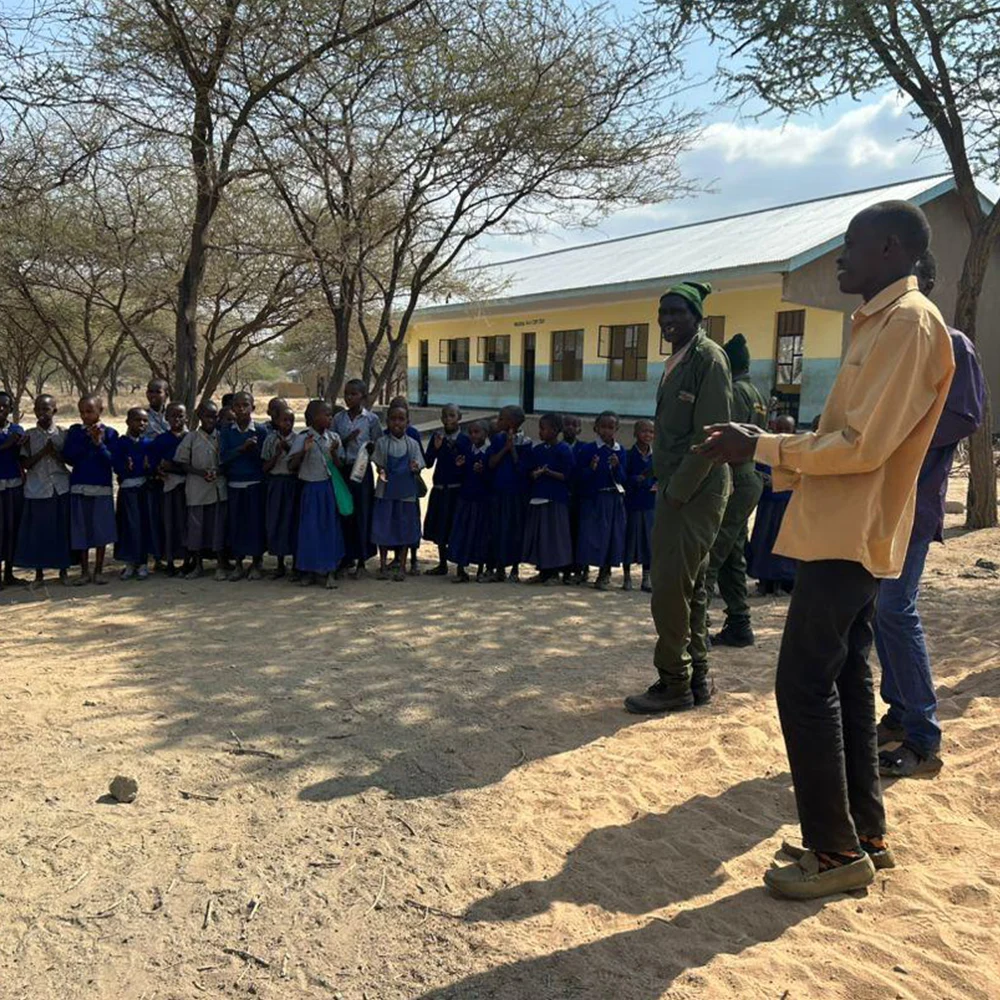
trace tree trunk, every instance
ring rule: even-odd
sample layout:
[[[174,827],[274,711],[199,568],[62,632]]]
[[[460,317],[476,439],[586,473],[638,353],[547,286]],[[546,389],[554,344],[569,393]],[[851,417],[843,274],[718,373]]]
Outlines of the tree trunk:
[[[970,440],[969,452],[970,464],[966,522],[965,527],[970,530],[994,527],[998,525],[997,496],[997,474],[992,444],[993,423],[988,386],[987,385],[982,426]],[[954,316],[954,326],[976,342],[976,323],[979,302],[993,241],[992,227],[984,219],[972,235],[960,278]]]

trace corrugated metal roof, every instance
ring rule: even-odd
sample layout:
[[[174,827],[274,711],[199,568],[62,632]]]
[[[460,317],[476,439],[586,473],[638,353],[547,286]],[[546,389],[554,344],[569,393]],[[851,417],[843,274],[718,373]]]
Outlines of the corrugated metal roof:
[[[604,289],[610,286],[736,271],[783,271],[793,269],[828,251],[840,240],[854,214],[871,204],[887,200],[907,200],[918,204],[934,199],[954,187],[952,176],[945,174],[702,222],[535,255],[479,268],[490,284],[502,287],[489,301],[499,301],[574,291]]]

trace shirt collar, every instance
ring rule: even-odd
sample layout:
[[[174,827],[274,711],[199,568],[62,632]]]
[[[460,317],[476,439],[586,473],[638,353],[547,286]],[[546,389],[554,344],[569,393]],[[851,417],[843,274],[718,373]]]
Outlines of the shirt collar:
[[[597,444],[599,449],[606,447],[615,452],[620,451],[622,447],[619,441],[615,440],[611,445],[607,445],[602,441],[598,438]]]
[[[913,275],[899,279],[887,286],[871,299],[860,306],[852,315],[852,319],[860,317],[869,317],[887,308],[907,292],[918,290],[918,281]]]

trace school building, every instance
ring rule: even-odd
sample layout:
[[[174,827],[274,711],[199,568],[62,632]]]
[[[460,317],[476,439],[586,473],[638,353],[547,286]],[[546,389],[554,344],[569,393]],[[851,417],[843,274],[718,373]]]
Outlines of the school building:
[[[857,298],[842,295],[837,286],[835,260],[850,219],[861,209],[881,201],[899,199],[921,206],[931,222],[939,272],[934,298],[946,319],[950,319],[968,236],[951,175],[937,176],[552,252],[482,267],[478,276],[498,291],[487,300],[438,302],[416,310],[407,335],[407,369],[410,399],[431,407],[449,402],[482,410],[517,401],[530,413],[551,410],[593,415],[607,408],[629,416],[651,415],[667,345],[660,340],[656,319],[658,298],[669,284],[685,279],[709,280],[715,289],[706,302],[705,331],[719,343],[740,332],[747,338],[752,358],[751,377],[765,395],[777,396],[782,409],[806,424],[820,412],[839,366]],[[1000,389],[1000,353],[995,321],[1000,312],[1000,255],[994,253],[980,307],[979,350],[994,394]]]

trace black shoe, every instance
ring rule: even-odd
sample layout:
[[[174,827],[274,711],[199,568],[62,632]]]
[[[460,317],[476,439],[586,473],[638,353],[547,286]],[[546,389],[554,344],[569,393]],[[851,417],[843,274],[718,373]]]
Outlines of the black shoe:
[[[755,639],[752,629],[748,627],[736,629],[727,626],[711,637],[711,647],[726,646],[736,648],[746,648],[754,645]]]
[[[669,693],[662,681],[658,681],[647,689],[643,694],[630,696],[625,699],[624,704],[627,711],[633,714],[650,714],[683,711],[691,709],[696,705],[693,695],[690,691],[680,695]]]
[[[471,578],[467,571],[463,569],[459,569],[455,577],[452,582],[458,584],[470,582]]]
[[[429,576],[448,576],[448,568],[447,563],[440,563],[432,568],[424,571],[424,575]]]
[[[880,749],[894,743],[902,743],[906,738],[906,732],[904,728],[895,726],[885,714],[877,725],[877,744]]]
[[[692,694],[694,701],[694,705],[698,707],[706,705],[710,703],[716,690],[714,682],[711,678],[706,678],[702,680],[692,682]]]

